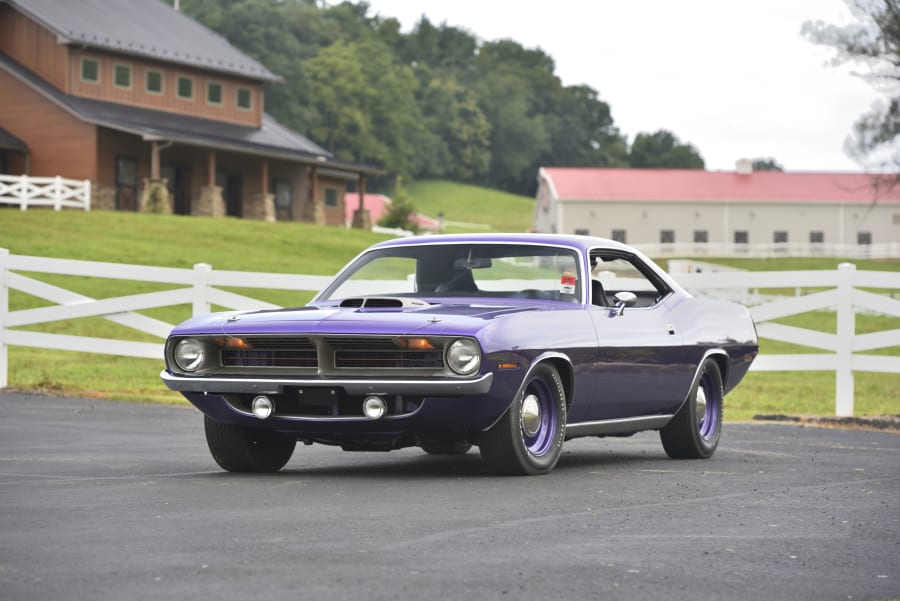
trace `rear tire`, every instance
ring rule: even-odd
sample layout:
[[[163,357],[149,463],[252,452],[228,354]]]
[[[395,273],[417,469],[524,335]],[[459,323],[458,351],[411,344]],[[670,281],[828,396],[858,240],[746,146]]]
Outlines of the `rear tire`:
[[[497,473],[508,475],[538,475],[551,471],[558,461],[565,436],[566,420],[566,401],[561,379],[556,369],[548,363],[542,363],[534,368],[525,384],[510,407],[497,423],[481,435],[479,442],[482,458]]]
[[[660,437],[664,448],[669,457],[677,459],[707,459],[713,455],[717,447],[721,434],[723,411],[723,384],[720,370],[716,361],[708,357],[701,366],[700,375],[686,402],[668,425],[660,431]]]
[[[216,463],[225,470],[232,472],[274,472],[280,470],[289,460],[296,445],[296,439],[279,433],[261,429],[245,427],[217,422],[208,416],[204,416],[205,433],[209,449]]]

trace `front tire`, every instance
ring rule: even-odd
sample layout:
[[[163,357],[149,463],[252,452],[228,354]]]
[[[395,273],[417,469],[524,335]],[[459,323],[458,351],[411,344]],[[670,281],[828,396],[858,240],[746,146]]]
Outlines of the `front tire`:
[[[565,436],[566,420],[566,401],[561,379],[556,369],[548,363],[542,363],[535,367],[510,407],[497,423],[481,435],[479,445],[482,458],[497,473],[508,475],[538,475],[551,471],[558,461]]]
[[[232,472],[274,472],[280,470],[289,460],[296,446],[296,439],[272,431],[217,422],[208,416],[204,416],[205,433],[210,451],[217,464],[225,470]]]
[[[669,457],[677,459],[707,459],[713,455],[717,447],[721,434],[723,411],[723,384],[720,370],[716,361],[708,357],[701,367],[699,379],[685,403],[669,424],[660,431],[660,437],[664,448]]]

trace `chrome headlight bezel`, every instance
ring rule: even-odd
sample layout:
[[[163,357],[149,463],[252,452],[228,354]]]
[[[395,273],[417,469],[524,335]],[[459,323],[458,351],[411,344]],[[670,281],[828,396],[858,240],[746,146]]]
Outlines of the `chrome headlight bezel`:
[[[174,366],[179,370],[185,373],[194,373],[204,368],[209,358],[209,352],[206,344],[200,339],[187,337],[189,338],[183,338],[174,343],[171,349],[171,355]]]
[[[450,370],[457,375],[468,376],[477,373],[481,366],[482,354],[480,346],[476,340],[469,338],[459,338],[447,345],[445,352],[445,363]]]

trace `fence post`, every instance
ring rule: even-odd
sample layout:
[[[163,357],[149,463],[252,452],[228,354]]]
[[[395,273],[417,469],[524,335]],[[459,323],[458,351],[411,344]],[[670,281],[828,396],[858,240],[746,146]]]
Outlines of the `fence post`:
[[[62,207],[61,205],[62,197],[62,185],[61,176],[55,176],[53,186],[53,191],[54,211],[60,211]]]
[[[853,290],[856,268],[855,264],[841,262],[838,266],[838,285],[837,324],[836,333],[837,337],[836,368],[836,401],[835,414],[839,417],[848,417],[854,414],[854,374],[852,368],[853,342],[855,334],[855,311],[853,303]]]
[[[20,210],[23,211],[27,210],[28,205],[28,201],[30,190],[30,184],[28,175],[23,175],[20,181],[19,192],[20,190]]]
[[[91,203],[92,199],[91,194],[91,180],[84,180],[84,186],[83,190],[84,196],[84,210],[88,213],[91,209]]]
[[[209,300],[209,274],[213,267],[209,264],[203,263],[193,265],[194,273],[193,296],[193,316],[211,313],[211,306]]]
[[[9,259],[9,249],[0,248],[0,389],[5,389],[8,385],[8,346],[6,343],[6,330],[5,328],[6,318],[9,308],[8,280],[7,276]]]

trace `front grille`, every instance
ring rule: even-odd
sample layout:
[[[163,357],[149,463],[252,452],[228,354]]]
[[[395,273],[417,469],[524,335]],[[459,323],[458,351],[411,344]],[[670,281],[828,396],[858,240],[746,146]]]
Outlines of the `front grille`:
[[[439,369],[443,368],[443,353],[441,349],[404,349],[399,347],[394,338],[384,337],[328,337],[324,341],[334,349],[334,363],[336,368],[380,368],[385,369],[428,368]]]
[[[248,337],[244,339],[250,348],[226,348],[222,350],[222,363],[224,367],[261,367],[314,368],[318,367],[317,352],[315,346],[308,338],[286,337]]]
[[[335,351],[335,368],[387,368],[391,369],[414,368],[443,368],[443,359],[441,350],[383,350],[361,349],[349,349]]]
[[[330,368],[341,369],[399,370],[440,370],[444,369],[443,344],[437,340],[431,339],[436,348],[405,348],[401,339],[389,336],[331,336],[320,338],[316,337],[278,336],[249,336],[241,338],[245,344],[243,348],[234,348],[227,346],[221,349],[222,368],[231,370],[243,368],[273,368],[315,370],[327,372]]]

